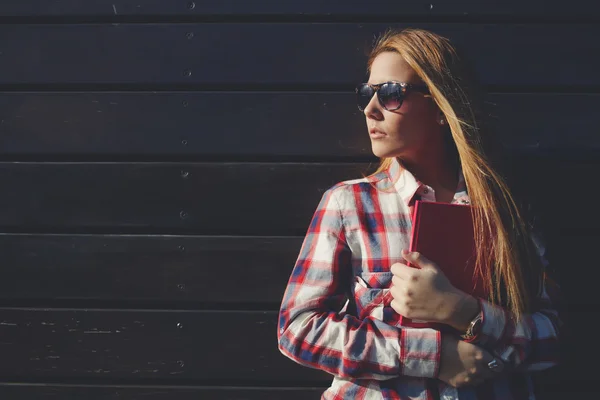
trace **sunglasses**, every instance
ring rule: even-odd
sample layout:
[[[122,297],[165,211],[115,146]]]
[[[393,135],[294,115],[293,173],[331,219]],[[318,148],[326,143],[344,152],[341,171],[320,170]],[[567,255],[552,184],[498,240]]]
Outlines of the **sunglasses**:
[[[376,84],[363,83],[357,86],[356,89],[358,109],[363,112],[370,102],[374,94],[377,93],[377,97],[380,104],[383,108],[389,111],[393,111],[400,108],[408,92],[413,91],[429,94],[429,91],[426,85],[419,85],[400,82],[392,82],[394,81]]]

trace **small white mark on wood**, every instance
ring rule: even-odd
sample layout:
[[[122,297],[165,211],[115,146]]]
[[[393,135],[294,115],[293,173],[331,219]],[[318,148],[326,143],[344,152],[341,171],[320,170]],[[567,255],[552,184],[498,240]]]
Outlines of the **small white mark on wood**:
[[[0,325],[9,326],[17,326],[17,324],[16,323],[0,322]]]
[[[114,105],[118,105],[118,103],[116,102],[109,102],[109,104]]]
[[[95,370],[89,371],[91,370],[86,371],[86,372],[103,373],[110,373],[110,370],[97,369]]]
[[[430,4],[430,10],[433,10],[434,6],[433,4]]]
[[[55,324],[56,323],[45,322],[41,322],[41,325],[46,326],[54,326]]]
[[[111,331],[85,331],[82,333],[87,334],[110,334],[113,332]]]
[[[112,5],[113,9],[115,15],[118,15],[117,10],[115,4]]]

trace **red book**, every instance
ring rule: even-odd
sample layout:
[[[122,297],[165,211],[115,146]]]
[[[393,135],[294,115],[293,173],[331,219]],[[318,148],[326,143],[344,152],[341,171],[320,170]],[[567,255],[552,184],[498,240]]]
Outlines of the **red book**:
[[[417,200],[413,211],[411,239],[409,250],[418,252],[433,262],[437,264],[455,287],[476,297],[488,298],[482,278],[475,275],[475,247],[473,223],[471,211],[472,207],[467,205],[433,202],[426,202]],[[437,329],[445,329],[446,327],[440,324],[428,323],[424,321],[411,320],[401,316],[400,322],[403,326],[418,327],[431,327]]]

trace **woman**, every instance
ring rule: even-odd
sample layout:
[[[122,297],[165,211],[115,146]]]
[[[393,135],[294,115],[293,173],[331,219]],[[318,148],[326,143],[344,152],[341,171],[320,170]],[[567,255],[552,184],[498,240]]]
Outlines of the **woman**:
[[[430,32],[412,29],[384,34],[377,42],[368,61],[369,81],[357,88],[359,109],[364,112],[374,154],[383,160],[379,169],[369,177],[338,183],[324,194],[312,220],[283,299],[280,312],[278,336],[280,351],[297,363],[329,372],[335,377],[322,399],[530,399],[533,391],[529,373],[556,365],[559,321],[551,305],[541,246],[537,246],[514,197],[494,166],[492,138],[481,124],[474,91],[466,69],[448,40]],[[438,266],[426,259],[427,254],[408,253],[411,211],[415,200],[473,204],[479,272],[489,284],[487,299],[475,298],[453,287]],[[441,332],[430,328],[410,328],[399,325],[399,316],[446,324],[455,330]],[[421,268],[407,267],[407,261]]]

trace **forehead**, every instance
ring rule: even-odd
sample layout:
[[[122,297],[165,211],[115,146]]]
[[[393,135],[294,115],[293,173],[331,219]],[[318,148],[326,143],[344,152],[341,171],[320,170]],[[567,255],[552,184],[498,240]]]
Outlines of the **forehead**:
[[[416,73],[404,59],[400,54],[393,52],[383,52],[375,58],[372,64],[368,82],[372,84],[382,83],[388,81],[397,81],[409,83],[419,83],[420,79]]]

